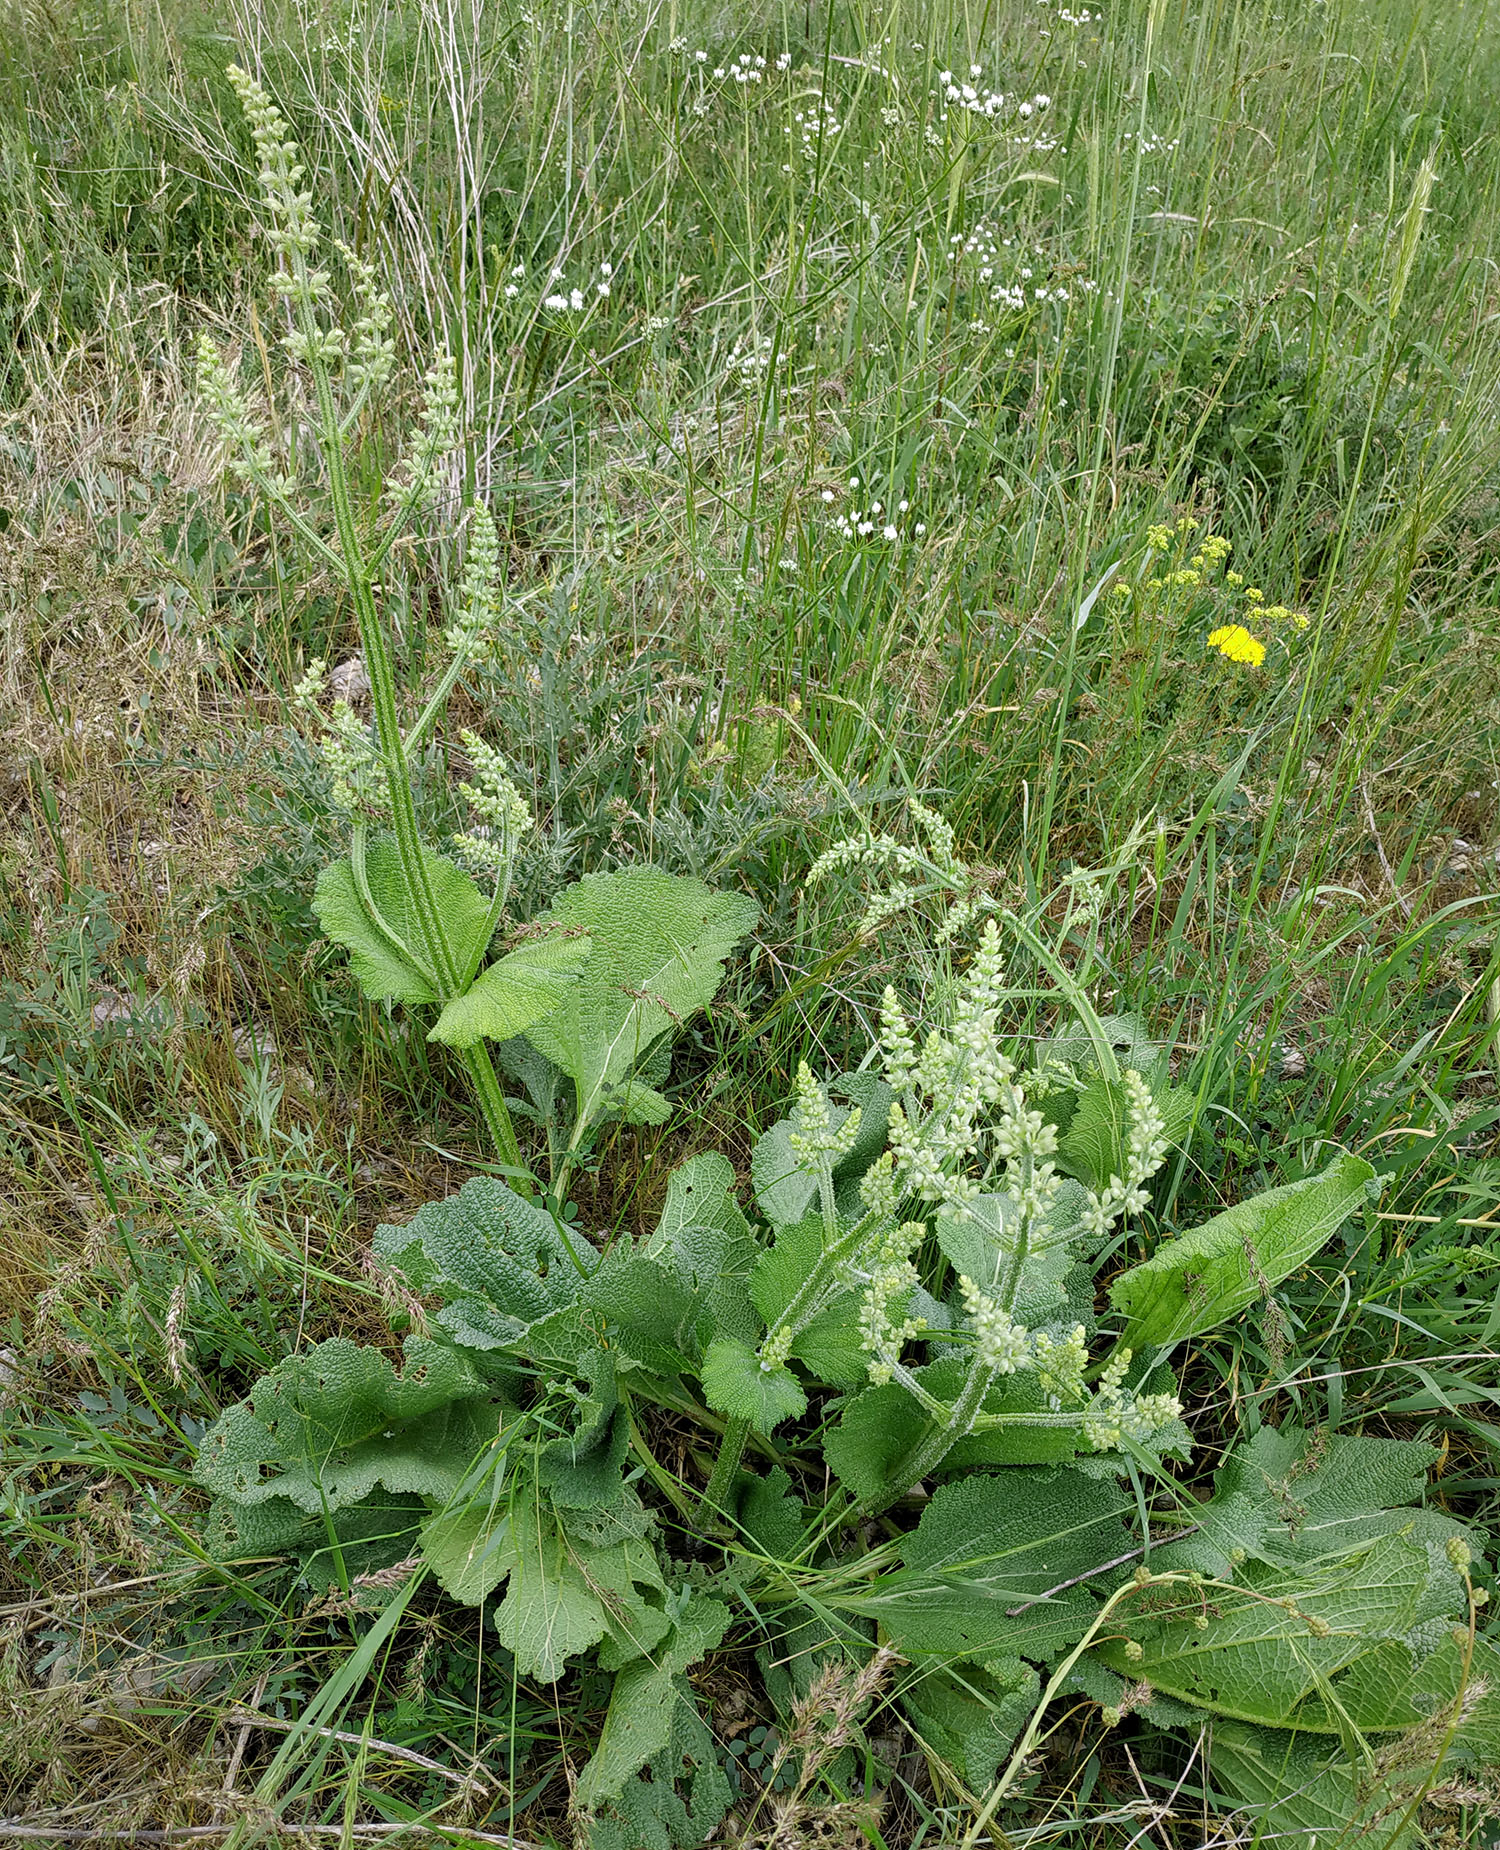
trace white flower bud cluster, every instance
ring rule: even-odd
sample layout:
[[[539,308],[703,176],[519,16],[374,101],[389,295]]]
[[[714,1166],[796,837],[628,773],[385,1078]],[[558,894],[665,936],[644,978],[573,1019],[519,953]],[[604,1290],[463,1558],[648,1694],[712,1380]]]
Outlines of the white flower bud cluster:
[[[967,1275],[961,1275],[958,1282],[966,1311],[973,1323],[977,1359],[982,1366],[1000,1374],[1010,1374],[1032,1365],[1032,1346],[1030,1332],[993,1299],[980,1290]]]
[[[1122,1349],[1116,1353],[1103,1372],[1092,1402],[1082,1417],[1082,1430],[1095,1451],[1117,1450],[1124,1438],[1143,1443],[1169,1423],[1181,1417],[1182,1405],[1178,1397],[1168,1394],[1134,1395],[1125,1391],[1122,1385],[1132,1359],[1132,1350]]]
[[[499,608],[498,584],[499,544],[495,523],[487,508],[477,504],[472,508],[460,593],[460,610],[456,620],[444,631],[444,640],[451,653],[470,660],[487,654],[493,649]]]
[[[899,1361],[902,1348],[926,1330],[926,1320],[918,1316],[896,1323],[891,1306],[904,1300],[920,1279],[911,1258],[927,1232],[923,1222],[911,1221],[890,1229],[869,1255],[870,1273],[860,1312],[861,1347],[869,1354],[868,1373],[872,1385],[888,1384]]]
[[[1075,1324],[1064,1340],[1057,1341],[1045,1332],[1034,1333],[1032,1340],[1033,1361],[1052,1410],[1059,1410],[1065,1401],[1076,1401],[1084,1392],[1083,1376],[1088,1360],[1085,1327],[1081,1324]]]
[[[336,246],[350,272],[359,313],[352,327],[346,375],[352,385],[376,389],[388,380],[394,367],[395,347],[388,334],[393,319],[390,293],[379,289],[376,269],[341,241]]]
[[[327,661],[320,656],[310,660],[303,676],[296,684],[293,690],[290,703],[293,709],[305,719],[321,720],[320,704],[327,682]]]
[[[267,233],[273,245],[290,259],[307,257],[316,244],[321,230],[311,211],[313,192],[301,188],[304,172],[286,122],[261,85],[238,65],[230,65],[226,71],[249,123],[259,165],[258,180],[272,220]]]
[[[937,929],[940,942],[948,942],[980,913],[984,901],[969,894],[971,869],[957,857],[955,833],[943,817],[913,797],[907,806],[925,841],[925,850],[899,841],[887,833],[872,832],[834,844],[817,859],[808,873],[812,882],[835,871],[857,868],[880,870],[894,876],[892,885],[869,899],[855,929],[860,938],[872,937],[891,919],[928,895],[945,894],[952,898],[949,914]]]
[[[868,1213],[893,1219],[899,1203],[900,1189],[896,1179],[894,1154],[886,1149],[865,1173],[860,1182],[860,1201]]]
[[[331,779],[330,801],[337,810],[349,816],[365,820],[383,820],[389,815],[390,801],[386,770],[367,726],[360,721],[346,701],[336,701],[325,723],[318,750]]]
[[[788,1133],[788,1141],[800,1170],[807,1174],[822,1175],[853,1149],[862,1116],[860,1107],[852,1106],[837,1128],[833,1124],[826,1093],[805,1061],[800,1061],[797,1075],[797,1102],[794,1114],[794,1128]]]
[[[1159,1169],[1167,1153],[1166,1124],[1144,1077],[1133,1069],[1126,1069],[1122,1076],[1129,1118],[1125,1176],[1112,1175],[1101,1195],[1089,1195],[1083,1219],[1086,1230],[1097,1238],[1106,1235],[1123,1215],[1138,1213],[1147,1206],[1150,1198],[1143,1184]]]
[[[278,470],[264,424],[254,415],[210,336],[201,334],[198,346],[198,382],[211,420],[225,446],[227,468],[238,480],[273,493],[289,493],[296,485],[292,477]]]
[[[461,739],[474,767],[474,780],[458,784],[477,823],[475,829],[453,836],[453,846],[459,858],[474,872],[490,876],[498,884],[507,877],[520,839],[533,825],[532,813],[510,776],[502,756],[471,731],[462,731]]]
[[[929,1032],[919,1051],[892,989],[887,988],[882,1002],[880,1039],[887,1080],[903,1101],[891,1108],[890,1143],[905,1189],[960,1213],[979,1191],[979,1182],[961,1173],[964,1164],[980,1152],[986,1108],[1013,1098],[1025,1101],[1014,1081],[1014,1065],[998,1043],[998,1006],[1004,983],[1003,953],[997,927],[987,920],[975,958],[961,988],[946,1032]],[[1051,1154],[1056,1140],[1037,1118],[1041,1157]]]
[[[459,437],[459,397],[455,364],[450,354],[440,354],[425,373],[415,438],[392,485],[397,493],[422,504],[436,498],[442,470],[457,448]]]

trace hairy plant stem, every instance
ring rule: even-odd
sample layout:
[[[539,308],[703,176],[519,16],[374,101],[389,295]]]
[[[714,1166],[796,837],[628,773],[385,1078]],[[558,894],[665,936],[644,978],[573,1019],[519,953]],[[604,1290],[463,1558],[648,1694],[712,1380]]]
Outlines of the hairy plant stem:
[[[865,1517],[879,1514],[940,1466],[953,1446],[970,1432],[997,1377],[997,1368],[980,1364],[977,1359],[946,1421],[933,1421],[925,1433],[908,1451],[882,1489],[856,1506],[856,1516]]]
[[[718,1453],[702,1498],[702,1506],[706,1517],[715,1524],[722,1522],[729,1495],[741,1463],[751,1428],[748,1419],[729,1419],[726,1424]]]

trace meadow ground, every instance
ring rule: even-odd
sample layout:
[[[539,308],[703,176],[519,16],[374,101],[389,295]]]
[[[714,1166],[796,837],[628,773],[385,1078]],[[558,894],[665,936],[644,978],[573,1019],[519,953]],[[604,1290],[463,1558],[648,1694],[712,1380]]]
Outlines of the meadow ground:
[[[410,1563],[398,1603],[363,1607],[323,1564],[214,1554],[194,1460],[202,1435],[266,1370],[336,1334],[396,1354],[391,1289],[370,1236],[494,1165],[459,1064],[425,1038],[431,1015],[367,1001],[309,904],[347,833],[298,684],[321,658],[364,732],[371,700],[354,607],[319,533],[226,471],[194,356],[205,333],[315,474],[319,425],[288,372],[251,141],[225,67],[253,69],[297,135],[319,218],[390,294],[396,373],[350,443],[355,486],[376,487],[409,437],[430,356],[455,356],[461,443],[436,510],[385,561],[378,594],[406,715],[434,685],[474,502],[495,518],[504,621],[417,762],[417,812],[433,841],[460,825],[465,727],[501,751],[538,822],[517,856],[504,923],[525,926],[565,882],[646,862],[755,899],[762,919],[711,1009],[680,1024],[660,1122],[607,1125],[568,1167],[575,1221],[601,1240],[650,1233],[674,1162],[722,1150],[743,1182],[805,1059],[827,1074],[861,1063],[885,987],[931,992],[945,965],[923,913],[861,937],[859,868],[808,881],[816,856],[867,827],[910,839],[914,798],[948,819],[973,892],[1024,912],[1081,869],[1108,867],[1091,938],[1095,1005],[1145,1022],[1192,1113],[1112,1268],[1249,1195],[1363,1157],[1383,1189],[1325,1249],[1176,1361],[1195,1449],[1173,1479],[1198,1495],[1230,1446],[1291,1425],[1435,1447],[1421,1503],[1482,1537],[1498,1506],[1500,941],[1500,10],[1488,0],[900,1],[794,6],[559,0],[0,0],[0,1418],[0,1842],[495,1842],[617,1845],[1294,1842],[1369,1829],[1382,1844],[1490,1842],[1500,1794],[1483,1752],[1450,1777],[1433,1740],[1324,1721],[1315,1764],[1227,1700],[1205,1720],[1070,1684],[994,1795],[1021,1724],[993,1664],[923,1699],[908,1655],[856,1688],[878,1632],[834,1596],[896,1560],[914,1508],[821,1536],[794,1576],[759,1580],[683,1516],[712,1462],[690,1408],[637,1404],[631,1457],[681,1590],[737,1587],[729,1629],[684,1670],[732,1799],[722,1822],[598,1820],[577,1797],[619,1667],[589,1657],[548,1681]],[[811,1503],[828,1492],[818,1398],[784,1458]],[[809,1701],[838,1698],[844,1732],[811,1732]],[[1030,994],[1021,1030],[1048,1029],[1057,998]]]

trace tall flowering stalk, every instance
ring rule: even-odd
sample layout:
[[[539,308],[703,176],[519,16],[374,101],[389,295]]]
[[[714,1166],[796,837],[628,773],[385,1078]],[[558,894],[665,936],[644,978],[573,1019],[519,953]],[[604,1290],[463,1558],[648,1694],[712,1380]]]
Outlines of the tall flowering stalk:
[[[390,946],[416,971],[440,1005],[465,991],[474,976],[474,952],[457,943],[434,887],[433,856],[422,845],[413,797],[411,764],[465,666],[490,649],[499,612],[497,535],[485,509],[472,509],[458,613],[444,635],[450,658],[434,692],[411,727],[403,732],[398,715],[392,636],[377,606],[376,587],[392,549],[417,517],[433,510],[459,446],[458,395],[452,359],[439,354],[426,373],[412,439],[375,504],[356,508],[345,447],[394,369],[390,303],[371,266],[341,244],[336,246],[348,275],[356,312],[346,327],[340,317],[329,270],[318,263],[324,237],[288,125],[255,78],[235,66],[228,71],[252,130],[268,240],[281,261],[270,286],[284,304],[288,326],[279,343],[311,399],[317,457],[332,533],[309,517],[300,465],[278,454],[266,423],[253,409],[213,342],[205,334],[198,350],[200,385],[235,474],[266,496],[346,589],[357,621],[374,720],[373,741],[345,702],[324,723],[323,756],[331,774],[333,801],[350,816],[352,873],[362,903]],[[492,923],[499,918],[516,841],[531,819],[503,768],[471,740],[477,783],[465,788],[479,827],[459,844],[493,879]],[[479,1041],[462,1054],[501,1162],[518,1167],[521,1160],[513,1125],[487,1048]],[[406,929],[400,933],[372,892],[366,857],[370,826],[388,823],[395,840],[405,892]],[[303,712],[315,712],[324,666],[316,662],[298,692]]]

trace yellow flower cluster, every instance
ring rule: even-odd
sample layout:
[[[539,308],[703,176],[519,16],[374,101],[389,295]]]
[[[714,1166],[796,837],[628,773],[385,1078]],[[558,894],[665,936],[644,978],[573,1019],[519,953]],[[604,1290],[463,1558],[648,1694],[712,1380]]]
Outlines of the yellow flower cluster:
[[[1162,617],[1170,611],[1175,593],[1202,591],[1221,598],[1224,592],[1236,593],[1243,599],[1242,616],[1247,620],[1283,625],[1299,631],[1310,627],[1309,617],[1282,604],[1266,604],[1262,589],[1246,583],[1243,573],[1226,569],[1216,581],[1232,550],[1232,543],[1222,535],[1200,531],[1201,523],[1188,515],[1171,524],[1152,524],[1146,531],[1147,556],[1176,553],[1180,563],[1156,573],[1137,586],[1121,578],[1113,585],[1111,595],[1122,609],[1133,605],[1138,616]],[[1207,640],[1229,660],[1255,666],[1263,664],[1267,648],[1240,620],[1215,626]]]
[[[1259,667],[1264,662],[1266,651],[1264,645],[1240,624],[1222,626],[1211,632],[1207,640],[1210,646],[1219,650],[1227,659]]]

